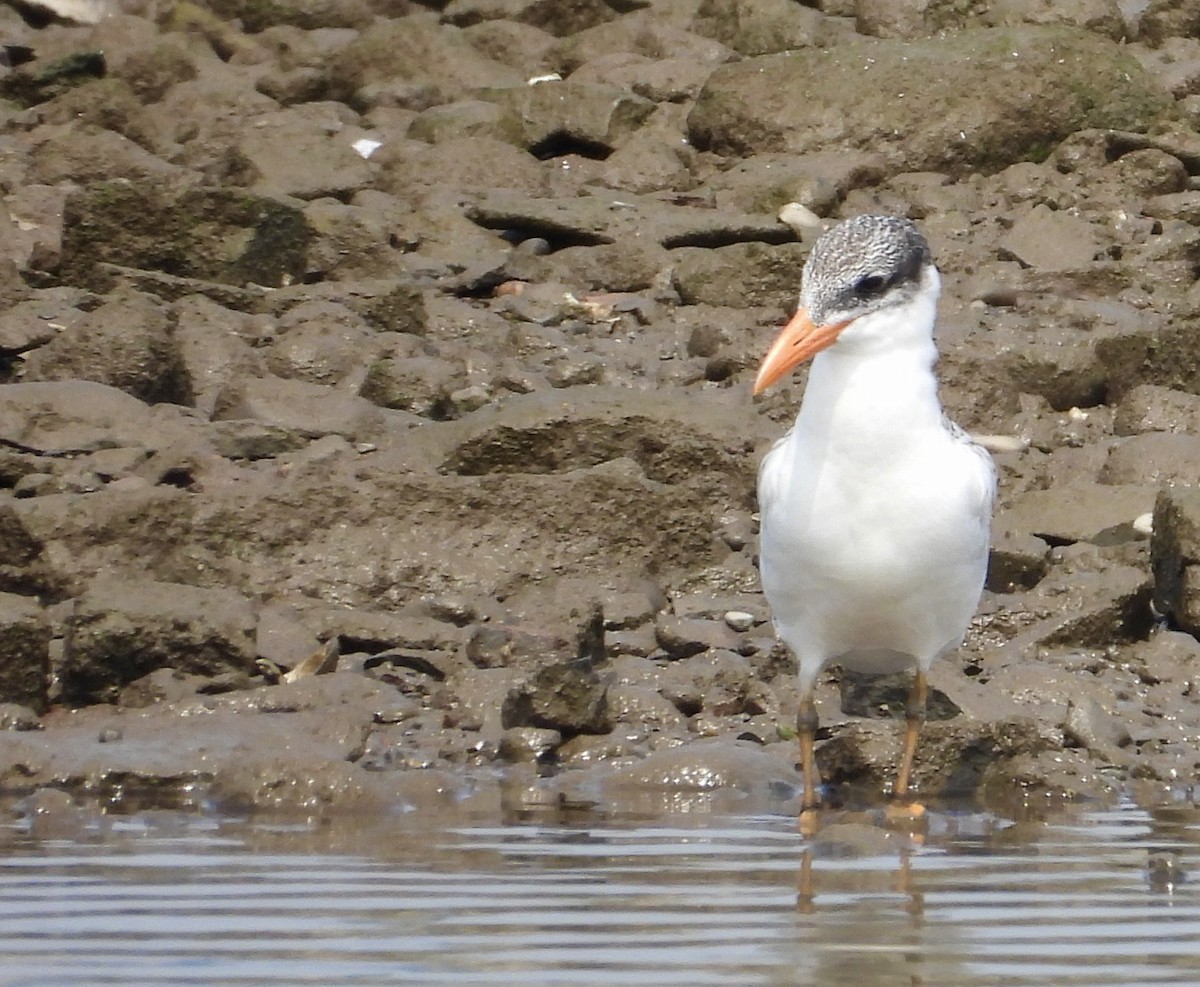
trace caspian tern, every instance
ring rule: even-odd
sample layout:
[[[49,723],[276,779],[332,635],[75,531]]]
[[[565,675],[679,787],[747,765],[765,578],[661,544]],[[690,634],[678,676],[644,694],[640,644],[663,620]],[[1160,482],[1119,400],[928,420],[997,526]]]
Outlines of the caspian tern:
[[[819,672],[830,664],[881,673],[916,667],[908,699],[904,748],[889,810],[917,817],[924,808],[909,801],[910,774],[926,706],[926,675],[934,660],[959,647],[978,604],[985,579],[996,474],[990,455],[945,416],[937,395],[933,333],[940,280],[927,241],[909,220],[866,214],[843,222],[817,240],[804,267],[798,310],[769,349],[754,384],[756,395],[810,357],[814,357],[800,411],[792,429],[771,448],[761,465],[757,484],[761,519],[760,571],[778,635],[798,657],[801,700],[797,726],[805,786],[801,813],[817,809],[819,781],[812,748],[819,723],[812,693]]]

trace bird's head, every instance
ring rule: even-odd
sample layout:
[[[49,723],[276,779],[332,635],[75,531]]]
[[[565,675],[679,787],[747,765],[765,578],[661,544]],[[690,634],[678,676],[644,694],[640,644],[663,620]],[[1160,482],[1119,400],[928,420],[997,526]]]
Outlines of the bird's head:
[[[938,282],[928,243],[912,222],[902,218],[878,215],[861,215],[845,221],[823,235],[814,246],[803,269],[799,308],[768,350],[753,387],[756,395],[812,356],[836,343],[844,331],[866,315],[910,303],[924,288],[936,295]]]

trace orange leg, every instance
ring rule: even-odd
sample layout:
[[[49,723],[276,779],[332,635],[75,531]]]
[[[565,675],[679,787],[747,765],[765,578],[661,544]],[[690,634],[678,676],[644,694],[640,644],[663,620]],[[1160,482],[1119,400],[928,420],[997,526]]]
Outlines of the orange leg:
[[[820,780],[814,754],[814,743],[819,721],[812,695],[806,695],[801,698],[797,721],[797,731],[799,742],[804,789],[800,817],[800,827],[802,832],[809,834],[815,831],[820,798],[819,792]]]
[[[918,817],[924,814],[924,806],[910,800],[909,789],[913,763],[921,729],[926,717],[927,684],[924,671],[918,669],[907,699],[905,711],[906,721],[904,748],[889,814],[902,817]]]

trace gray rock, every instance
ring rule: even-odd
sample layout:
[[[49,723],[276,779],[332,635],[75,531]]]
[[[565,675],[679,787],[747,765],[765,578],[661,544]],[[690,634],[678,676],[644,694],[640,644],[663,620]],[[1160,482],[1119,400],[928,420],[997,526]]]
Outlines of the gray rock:
[[[276,323],[276,339],[266,348],[265,359],[270,372],[280,377],[307,381],[314,384],[331,385],[364,379],[372,360],[386,348],[386,338],[382,339],[354,312],[346,306],[330,302],[314,301],[301,304],[283,314]]]
[[[1086,32],[1057,27],[1020,27],[1009,29],[973,29],[932,40],[905,41],[875,40],[839,45],[827,51],[809,50],[751,58],[715,70],[689,117],[689,134],[698,148],[734,155],[772,151],[808,152],[840,145],[878,152],[898,171],[999,169],[1085,126],[1143,130],[1166,111],[1166,102],[1138,64],[1111,42]],[[1026,84],[1014,89],[1011,71],[1017,64]],[[1001,120],[994,112],[997,99],[1005,100],[1008,111]],[[938,114],[927,113],[930,104],[943,108]]]
[[[228,284],[276,286],[303,278],[307,268],[307,251],[311,233],[302,213],[294,204],[233,188],[195,188],[180,192],[151,182],[103,181],[72,193],[64,207],[62,262],[57,273],[68,282],[106,287],[112,278],[97,266],[108,263]]]
[[[335,52],[327,65],[330,95],[361,109],[377,104],[413,105],[420,109],[464,95],[469,91],[491,87],[508,88],[522,84],[524,80],[516,71],[482,56],[473,49],[457,27],[438,23],[438,15],[431,13],[379,20],[362,31],[354,41]]]
[[[1200,396],[1157,385],[1143,384],[1129,389],[1122,397],[1117,407],[1114,419],[1114,431],[1119,435],[1132,436],[1147,432],[1159,432],[1200,434]]]
[[[1158,611],[1172,619],[1178,627],[1194,635],[1200,633],[1200,490],[1193,488],[1169,488],[1160,492],[1154,507],[1151,559],[1154,579],[1154,604]]]
[[[1033,719],[982,721],[960,719],[941,723],[929,723],[923,730],[913,772],[914,787],[924,796],[954,797],[994,786],[1002,792],[1011,792],[1014,761],[1045,750],[1049,746]],[[902,729],[895,724],[859,720],[839,730],[835,736],[817,749],[817,760],[822,779],[828,784],[864,785],[876,790],[893,783],[901,752]]]
[[[149,408],[134,396],[110,386],[92,381],[65,380],[52,382],[17,383],[0,387],[0,433],[16,446],[45,455],[56,456],[105,448],[139,446],[156,447],[168,441],[155,433]]]
[[[255,187],[268,194],[280,194],[310,199],[326,196],[339,197],[368,183],[372,174],[371,165],[351,145],[366,132],[347,124],[349,114],[337,104],[312,102],[259,117],[252,127],[246,127],[234,147],[256,174]]]
[[[808,250],[797,243],[773,244],[757,243],[736,243],[716,249],[682,249],[673,252],[676,262],[673,272],[673,284],[685,305],[699,304],[771,307],[782,312],[794,309],[797,292],[797,274],[802,268]]]
[[[754,472],[753,442],[770,434],[761,419],[750,424],[732,415],[725,395],[715,391],[676,399],[666,394],[643,394],[620,388],[596,387],[570,393],[537,393],[508,400],[501,408],[485,408],[440,431],[445,451],[438,460],[439,469],[468,476],[521,472],[558,474],[629,456],[650,480],[697,491],[719,502],[751,503]]]
[[[696,33],[719,41],[743,55],[752,56],[793,50],[817,44],[828,39],[830,33],[824,19],[818,12],[785,0],[705,0],[698,8],[692,27]]]
[[[605,157],[646,121],[655,108],[653,103],[626,90],[607,85],[570,80],[506,89],[495,94],[508,116],[502,126],[512,141],[541,159],[568,154],[580,154],[585,157]]]
[[[49,666],[49,646],[52,635],[51,625],[37,599],[0,592],[0,702],[25,705],[41,713],[46,709]]]
[[[685,791],[729,789],[761,795],[769,791],[796,792],[800,786],[798,775],[787,757],[752,744],[726,740],[713,740],[665,749],[655,752],[636,764],[612,772],[605,784],[617,787],[635,786],[645,789]]]
[[[330,387],[299,380],[290,380],[270,376],[259,378],[244,378],[222,390],[214,403],[213,417],[215,421],[249,419],[271,427],[293,430],[309,438],[327,435],[340,435],[352,441],[365,441],[382,434],[390,428],[407,426],[411,420],[401,412],[383,410],[364,398]]]
[[[107,580],[95,582],[77,601],[66,623],[66,645],[61,676],[64,699],[76,703],[112,701],[125,685],[158,668],[166,667],[201,676],[230,672],[249,673],[255,656],[254,638],[256,623],[250,603],[233,591],[146,581]]]
[[[167,402],[184,405],[192,404],[193,388],[165,307],[157,298],[134,291],[123,291],[111,295],[103,305],[80,318],[26,357],[24,381],[89,380],[115,387],[149,403]]]
[[[659,243],[666,248],[699,247],[713,248],[735,244],[785,244],[796,240],[793,230],[775,217],[665,204],[652,198],[605,190],[569,199],[538,199],[507,192],[495,192],[483,197],[466,211],[474,222],[493,230],[521,230],[527,235],[537,235],[562,246],[611,244],[642,237],[652,229]]]
[[[1028,491],[1014,500],[1010,507],[998,513],[994,521],[994,531],[1033,535],[1052,544],[1109,540],[1128,528],[1132,538],[1132,521],[1153,509],[1156,488],[1151,484],[1101,485],[1077,483],[1058,485],[1049,489]]]
[[[1033,588],[1048,573],[1050,547],[1045,541],[1028,533],[1006,530],[994,537],[990,552],[986,583],[986,588],[993,592],[1012,593]]]
[[[1178,484],[1194,484],[1200,481],[1200,435],[1163,432],[1152,432],[1146,434],[1129,436],[1113,445],[1098,479],[1104,484],[1148,484],[1158,486]]]
[[[721,621],[707,620],[662,615],[656,622],[656,639],[660,647],[673,659],[683,659],[716,648],[732,650],[737,646],[737,635]]]
[[[1102,754],[1112,748],[1123,748],[1132,743],[1132,737],[1126,724],[1118,717],[1104,709],[1099,703],[1086,697],[1077,701],[1069,701],[1066,719],[1063,725],[1064,735],[1074,744]]]
[[[505,698],[502,708],[502,721],[505,728],[531,726],[556,730],[569,737],[582,733],[602,734],[611,730],[612,722],[605,687],[595,672],[578,663],[561,663],[542,668],[525,683]]]
[[[1095,226],[1087,220],[1064,211],[1053,211],[1040,203],[1016,219],[1012,228],[1000,241],[1001,249],[1026,266],[1045,271],[1057,271],[1089,266],[1103,248]]]
[[[562,743],[563,737],[561,732],[555,729],[522,726],[506,728],[501,738],[499,748],[500,757],[512,763],[532,762],[543,759]]]

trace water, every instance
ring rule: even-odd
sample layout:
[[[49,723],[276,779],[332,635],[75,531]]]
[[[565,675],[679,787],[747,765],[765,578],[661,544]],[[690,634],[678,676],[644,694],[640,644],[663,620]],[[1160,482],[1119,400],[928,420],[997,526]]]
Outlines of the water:
[[[787,815],[680,814],[623,822],[515,825],[437,815],[356,826],[343,821],[281,825],[267,821],[158,814],[105,819],[66,839],[42,838],[19,821],[8,825],[0,856],[0,985],[537,985],[723,985],[1143,985],[1200,984],[1200,808],[1182,802],[1148,812],[1130,803],[1102,811],[1075,810],[1043,822],[1016,822],[977,812],[934,812],[922,838],[894,833],[870,821],[834,822],[814,840],[804,840]]]

